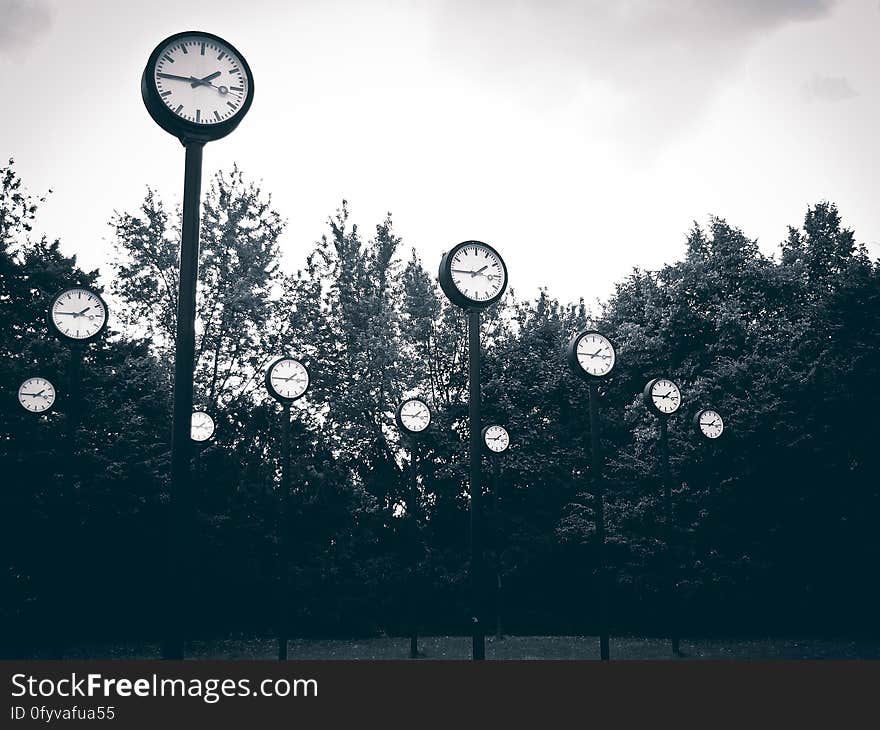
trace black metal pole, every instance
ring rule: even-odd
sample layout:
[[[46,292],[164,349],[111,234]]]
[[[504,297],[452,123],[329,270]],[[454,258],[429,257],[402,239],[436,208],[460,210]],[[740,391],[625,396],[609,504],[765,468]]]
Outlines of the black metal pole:
[[[411,569],[410,590],[411,623],[410,646],[409,658],[418,658],[418,582],[417,578],[418,564],[418,554],[414,552]],[[409,476],[410,482],[409,496],[410,502],[410,518],[412,522],[412,533],[416,542],[418,542],[418,531],[417,506],[418,502],[417,481],[418,457],[418,442],[412,438],[411,445],[410,472]]]
[[[675,568],[672,550],[672,539],[673,533],[672,514],[671,481],[669,463],[668,434],[668,418],[660,417],[660,439],[661,473],[664,491],[664,514],[666,549],[667,586],[667,617],[673,655],[679,655],[680,650],[677,627],[676,584]]]
[[[166,621],[163,659],[182,659],[184,652],[184,630],[190,619],[189,581],[185,571],[190,559],[187,543],[192,526],[192,497],[190,455],[190,437],[195,349],[195,323],[200,221],[200,197],[203,142],[186,141],[185,168],[175,357],[173,400],[170,499],[167,544],[168,594],[166,598]]]
[[[608,599],[607,576],[605,560],[605,549],[604,486],[601,474],[601,458],[599,441],[598,394],[598,384],[590,382],[589,387],[589,402],[592,481],[596,514],[597,574],[600,641],[600,660],[608,661],[610,655],[608,625]]]
[[[495,596],[495,635],[497,640],[504,640],[502,620],[503,598],[502,559],[507,537],[501,491],[501,475],[500,456],[494,460],[493,469],[493,491],[495,499],[496,517],[496,531]]]
[[[286,402],[283,406],[282,427],[282,473],[279,518],[278,522],[279,562],[279,585],[280,589],[278,655],[279,660],[286,660],[288,647],[290,600],[290,568],[291,564],[290,517],[290,456],[291,406]]]
[[[485,660],[485,635],[484,624],[485,616],[483,574],[482,500],[481,471],[481,424],[480,403],[481,395],[480,372],[480,310],[473,310],[468,313],[469,365],[469,416],[470,488],[471,577],[472,599],[472,660]]]

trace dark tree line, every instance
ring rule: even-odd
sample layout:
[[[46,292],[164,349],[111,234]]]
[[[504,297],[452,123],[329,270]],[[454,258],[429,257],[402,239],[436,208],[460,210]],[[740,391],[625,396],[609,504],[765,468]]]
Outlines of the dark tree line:
[[[490,541],[491,559],[503,576],[504,625],[512,632],[595,632],[594,550],[586,387],[567,372],[561,352],[571,335],[589,321],[616,342],[619,364],[602,391],[608,542],[614,631],[658,631],[663,626],[663,540],[655,422],[640,402],[645,381],[665,372],[681,385],[686,404],[670,423],[675,530],[673,546],[683,624],[694,632],[872,632],[880,603],[874,577],[880,557],[880,425],[880,267],[844,226],[833,203],[809,207],[802,227],[791,228],[776,257],[765,256],[749,236],[720,218],[691,228],[683,260],[656,271],[634,270],[596,312],[556,300],[547,290],[531,301],[510,293],[484,317],[484,419],[506,424],[513,440],[497,483],[503,509],[489,509],[489,523],[504,533]],[[414,585],[423,631],[464,633],[468,614],[467,371],[465,319],[438,291],[432,261],[424,265],[395,232],[390,215],[366,235],[353,221],[344,202],[297,272],[283,271],[278,241],[286,226],[268,194],[237,169],[216,175],[204,198],[197,334],[196,401],[215,415],[218,437],[196,460],[197,508],[191,577],[199,635],[269,632],[276,619],[278,408],[264,393],[262,371],[275,354],[290,352],[306,358],[314,381],[308,398],[294,409],[293,627],[303,636],[406,632]],[[72,455],[66,434],[66,348],[46,334],[45,311],[52,294],[75,283],[100,288],[99,278],[31,232],[42,199],[27,192],[11,163],[0,169],[0,314],[2,482],[2,622],[8,640],[23,645],[68,638],[156,638],[162,613],[164,563],[162,522],[167,496],[179,213],[151,189],[139,209],[111,216],[115,254],[106,271],[112,326],[86,353],[82,400],[84,412]],[[436,418],[423,444],[418,506],[408,501],[406,459],[392,416],[399,399],[416,391],[428,400]],[[15,401],[19,383],[37,373],[57,383],[60,401],[46,417],[26,413]],[[698,443],[689,427],[694,410],[710,403],[723,414],[728,431],[718,443]]]

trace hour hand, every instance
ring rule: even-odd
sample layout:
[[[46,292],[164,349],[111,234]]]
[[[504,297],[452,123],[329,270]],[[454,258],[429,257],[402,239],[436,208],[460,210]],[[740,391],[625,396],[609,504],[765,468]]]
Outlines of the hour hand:
[[[217,71],[209,75],[200,79],[195,77],[190,77],[191,85],[194,88],[200,85],[213,86],[211,80],[221,75],[221,71]]]
[[[157,76],[164,78],[184,81],[191,82],[195,77],[187,77],[176,75],[159,72],[157,72]]]

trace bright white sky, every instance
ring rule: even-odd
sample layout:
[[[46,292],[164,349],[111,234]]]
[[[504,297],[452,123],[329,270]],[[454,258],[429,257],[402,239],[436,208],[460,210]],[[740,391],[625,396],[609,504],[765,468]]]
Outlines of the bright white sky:
[[[180,30],[206,30],[228,39],[246,56],[255,76],[255,104],[237,131],[205,150],[205,176],[236,161],[250,177],[261,179],[289,224],[282,243],[287,266],[296,267],[344,196],[365,233],[390,210],[407,245],[416,247],[432,271],[446,248],[463,239],[482,239],[496,246],[508,262],[512,286],[525,296],[545,285],[564,300],[603,298],[633,266],[652,268],[681,256],[686,229],[713,213],[729,219],[771,252],[812,203],[824,198],[837,202],[848,226],[879,255],[880,209],[878,198],[880,103],[880,5],[877,0],[480,0],[316,0],[289,2],[262,0],[42,1],[0,0],[0,157],[13,156],[31,192],[54,190],[40,217],[38,232],[61,238],[64,251],[78,254],[81,266],[108,270],[111,211],[136,209],[148,184],[175,201],[182,188],[183,148],[151,121],[140,100],[139,80],[148,54],[161,39]]]

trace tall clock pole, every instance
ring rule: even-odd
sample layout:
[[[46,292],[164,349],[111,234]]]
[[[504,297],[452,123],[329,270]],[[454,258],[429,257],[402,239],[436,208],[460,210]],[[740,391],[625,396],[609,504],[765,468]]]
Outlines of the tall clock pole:
[[[288,660],[289,616],[291,608],[291,587],[290,576],[292,543],[290,539],[290,463],[291,419],[291,402],[283,402],[281,435],[282,437],[281,492],[279,522],[279,552],[280,556],[279,577],[280,586],[278,656],[279,660]]]
[[[412,572],[409,589],[410,593],[411,620],[410,633],[410,643],[409,658],[418,658],[419,607],[419,582],[418,578],[419,568],[418,563],[420,555],[416,554],[413,558]],[[417,512],[418,498],[417,476],[418,470],[418,442],[417,438],[410,438],[410,447],[409,490],[409,498],[411,506],[411,513],[409,517],[411,521],[413,534],[420,538]]]
[[[188,31],[167,37],[151,53],[141,78],[142,99],[149,114],[162,129],[178,138],[185,148],[185,165],[177,319],[176,323],[171,448],[170,503],[166,537],[168,583],[166,596],[163,659],[182,659],[184,652],[184,629],[192,617],[187,571],[190,559],[189,541],[193,519],[193,492],[189,454],[195,357],[195,323],[198,268],[202,156],[204,144],[230,134],[245,116],[253,100],[253,78],[249,66],[237,50],[221,38],[201,31]]]
[[[480,341],[480,310],[472,309],[468,313],[469,375],[470,518],[472,611],[472,656],[474,660],[485,660],[485,616],[484,563],[482,520],[481,449],[480,441],[481,427],[481,387],[480,370],[481,364]]]
[[[604,486],[601,473],[601,461],[599,436],[598,400],[599,402],[598,385],[593,380],[589,384],[589,404],[592,480],[596,513],[597,571],[598,585],[600,637],[600,660],[609,661],[610,654],[608,622],[608,596],[607,571],[605,557],[605,548],[606,542],[604,508]]]

